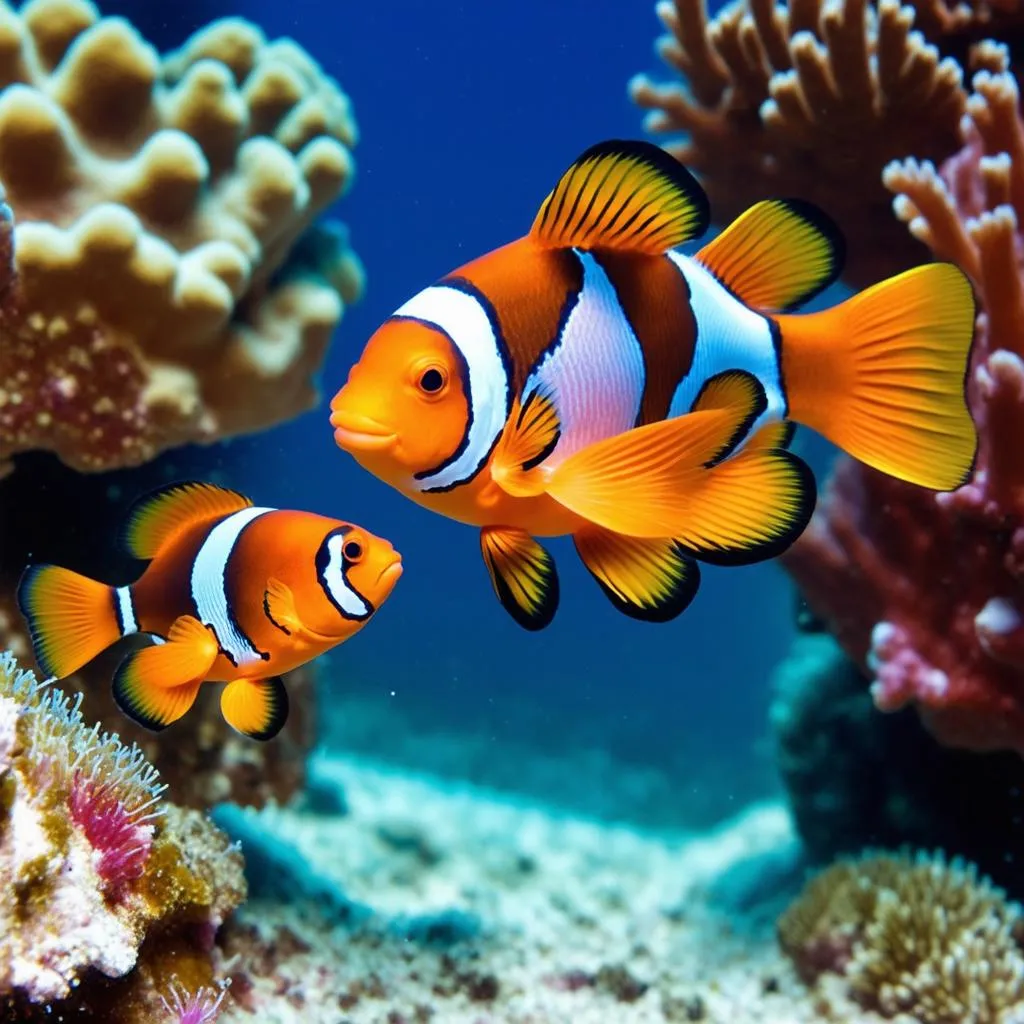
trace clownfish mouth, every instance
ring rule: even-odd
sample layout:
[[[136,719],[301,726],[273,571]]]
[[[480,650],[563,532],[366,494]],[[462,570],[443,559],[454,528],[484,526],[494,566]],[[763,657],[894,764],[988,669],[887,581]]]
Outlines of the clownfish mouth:
[[[400,557],[383,569],[378,578],[377,583],[382,583],[386,586],[393,586],[403,573],[403,565]]]
[[[355,413],[334,410],[329,421],[334,428],[334,438],[337,445],[345,451],[379,452],[389,450],[397,441],[397,435],[389,431],[387,427],[368,417]]]

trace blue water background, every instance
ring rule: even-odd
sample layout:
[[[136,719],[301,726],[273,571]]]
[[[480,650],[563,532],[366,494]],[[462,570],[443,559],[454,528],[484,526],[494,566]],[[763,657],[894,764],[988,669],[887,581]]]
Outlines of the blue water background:
[[[527,634],[512,622],[491,594],[474,530],[425,512],[369,476],[333,444],[326,405],[375,327],[406,298],[453,267],[526,232],[542,198],[575,155],[601,138],[642,137],[642,114],[627,98],[626,83],[639,70],[670,77],[653,52],[661,28],[651,4],[627,0],[527,0],[521,4],[388,2],[247,2],[228,11],[222,4],[184,4],[177,13],[129,2],[103,4],[104,13],[129,12],[161,49],[175,47],[202,22],[226,13],[241,14],[259,23],[269,36],[289,35],[304,45],[351,96],[360,128],[355,186],[337,208],[369,273],[363,302],[347,311],[323,371],[321,408],[271,432],[226,446],[224,465],[229,480],[261,503],[315,510],[355,521],[391,539],[405,556],[406,575],[376,621],[335,655],[329,682],[329,713],[342,720],[352,696],[378,698],[414,727],[491,740],[497,757],[506,742],[527,743],[554,755],[596,744],[625,765],[650,766],[669,773],[668,799],[702,806],[702,817],[729,813],[738,802],[774,786],[767,736],[768,674],[790,643],[794,627],[793,589],[777,564],[726,570],[704,569],[701,593],[686,614],[668,626],[638,623],[615,613],[577,560],[570,541],[553,542],[562,582],[562,603],[554,624],[541,634]],[[820,481],[826,449],[812,447]],[[382,732],[379,747],[387,753],[392,739]],[[578,770],[567,756],[565,772]]]

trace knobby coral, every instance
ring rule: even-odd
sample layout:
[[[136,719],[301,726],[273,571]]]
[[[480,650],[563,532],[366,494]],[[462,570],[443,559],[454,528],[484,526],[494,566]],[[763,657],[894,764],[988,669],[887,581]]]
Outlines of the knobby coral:
[[[978,876],[973,866],[919,853],[916,857],[883,855],[839,862],[812,879],[778,922],[779,941],[809,985],[825,972],[844,974],[855,1000],[887,1016],[908,1013],[923,1024],[999,1024],[1024,1010],[1024,960],[1017,938],[1024,922],[1019,905],[1007,902],[1003,892]]]
[[[267,42],[258,28],[238,18],[217,21],[162,60],[123,18],[100,18],[91,0],[31,0],[18,11],[0,1],[0,173],[10,210],[0,225],[0,349],[0,463],[22,450],[48,448],[77,469],[96,470],[144,462],[163,449],[191,441],[205,442],[274,424],[310,407],[317,398],[313,378],[344,307],[361,293],[362,272],[341,231],[311,230],[315,217],[339,197],[352,179],[356,128],[347,98],[300,47],[288,40]]]
[[[840,224],[849,245],[845,279],[863,284],[922,260],[927,252],[901,229],[892,216],[890,198],[880,178],[887,162],[913,152],[923,158],[940,158],[956,150],[958,125],[966,104],[961,67],[914,30],[916,5],[884,0],[872,5],[866,0],[793,0],[785,4],[769,0],[736,0],[710,20],[704,0],[660,0],[656,11],[669,33],[658,42],[659,55],[684,78],[682,83],[658,84],[641,74],[629,84],[633,100],[650,111],[645,127],[653,133],[683,135],[666,148],[701,177],[717,219],[730,220],[753,202],[772,196],[798,196],[818,204]],[[941,20],[938,3],[927,7],[937,32]],[[951,30],[955,19],[951,12],[943,23]]]
[[[964,125],[966,146],[940,167],[911,159],[887,167],[884,182],[897,195],[896,212],[938,257],[956,261],[971,275],[981,306],[967,395],[982,438],[976,469],[969,484],[950,495],[936,495],[881,475],[843,457],[837,465],[822,504],[805,535],[786,556],[786,563],[813,608],[826,622],[853,659],[873,672],[875,704],[888,711],[915,702],[930,730],[943,742],[978,750],[1013,749],[1024,754],[1024,700],[1019,683],[1024,661],[1024,608],[1020,596],[1024,573],[1024,462],[1019,441],[1024,427],[1024,308],[1021,219],[1024,214],[1024,123],[1020,116],[1018,87],[1003,49],[988,43],[983,50],[988,69],[976,73]]]
[[[139,749],[84,723],[77,701],[42,685],[7,652],[0,657],[0,873],[6,882],[0,889],[0,1007],[14,1008],[27,1021],[28,1007],[83,995],[83,981],[95,973],[116,979],[131,972],[145,939],[150,962],[206,950],[206,978],[211,974],[209,955],[215,930],[246,893],[240,857],[223,834],[201,815],[162,802],[163,784]]]

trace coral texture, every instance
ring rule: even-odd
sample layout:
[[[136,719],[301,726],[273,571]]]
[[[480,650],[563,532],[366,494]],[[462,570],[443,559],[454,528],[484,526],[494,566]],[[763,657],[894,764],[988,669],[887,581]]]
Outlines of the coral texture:
[[[641,74],[629,84],[633,100],[650,111],[645,128],[657,134],[683,135],[666,148],[698,175],[709,194],[716,218],[728,221],[754,202],[773,196],[798,196],[816,203],[841,225],[849,247],[845,279],[864,284],[923,260],[928,253],[895,222],[880,172],[889,161],[913,153],[924,159],[940,159],[957,149],[959,121],[967,105],[960,66],[914,30],[916,8],[925,10],[924,23],[938,38],[945,31],[968,32],[974,23],[959,6],[956,15],[941,2],[901,5],[898,0],[826,2],[822,0],[737,0],[709,19],[705,0],[661,0],[656,11],[669,33],[657,43],[661,58],[681,75],[684,82],[660,85]]]
[[[841,861],[810,881],[802,894],[779,920],[779,942],[810,984],[829,971],[844,974],[854,997],[863,1005],[889,1016],[907,1012],[923,1024],[999,1024],[1024,1011],[1024,960],[1016,936],[1024,922],[1020,910],[969,865],[920,854],[916,856],[870,856],[858,861]]]
[[[13,263],[16,283],[0,280],[0,462],[23,450],[45,448],[81,471],[137,464],[184,442],[205,442],[274,424],[312,406],[317,394],[312,378],[343,310],[362,290],[362,272],[341,231],[310,230],[316,216],[340,196],[352,178],[356,129],[347,98],[304,51],[289,40],[268,42],[256,27],[240,19],[218,20],[163,60],[122,18],[101,18],[91,0],[31,0],[18,11],[0,2],[0,174],[13,215],[0,225],[0,262]]]
[[[1018,89],[1004,49],[985,43],[983,56],[991,69],[976,73],[964,125],[965,148],[939,169],[911,159],[887,167],[884,182],[897,195],[896,212],[939,257],[957,262],[972,278],[981,306],[967,394],[982,439],[975,472],[967,485],[951,495],[937,495],[881,475],[842,457],[809,529],[784,559],[811,606],[833,631],[852,658],[874,674],[872,692],[877,706],[888,711],[914,702],[927,725],[942,742],[978,750],[1014,749],[1024,754],[1024,694],[1019,686],[1024,662],[1024,462],[1019,441],[1024,425],[1024,302],[1022,286],[1020,218],[1024,213],[1024,123],[1020,118]]]
[[[204,816],[162,802],[163,784],[139,749],[84,723],[78,703],[57,690],[41,687],[32,673],[21,670],[9,652],[0,657],[0,873],[6,882],[0,890],[0,1010],[14,1011],[16,1020],[29,1020],[32,1006],[43,1007],[69,998],[80,1003],[101,978],[123,978],[136,966],[142,945],[150,962],[200,957],[202,981],[212,980],[212,940],[218,926],[246,896],[240,856]]]

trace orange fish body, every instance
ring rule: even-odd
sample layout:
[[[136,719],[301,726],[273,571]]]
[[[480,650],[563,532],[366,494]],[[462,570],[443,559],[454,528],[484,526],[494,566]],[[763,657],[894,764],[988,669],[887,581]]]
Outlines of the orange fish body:
[[[640,619],[665,620],[681,612],[697,592],[699,560],[732,565],[761,560],[781,552],[804,529],[814,505],[814,480],[806,466],[788,450],[794,422],[806,424],[877,469],[936,490],[954,489],[970,475],[977,436],[964,399],[964,381],[973,333],[974,299],[965,275],[947,263],[918,267],[822,312],[798,315],[792,312],[837,279],[842,259],[840,234],[822,214],[801,201],[774,200],[756,204],[692,257],[674,249],[707,230],[709,204],[695,179],[663,151],[647,144],[611,142],[590,148],[568,169],[542,205],[529,234],[460,268],[406,302],[377,330],[331,405],[336,442],[367,469],[426,508],[480,528],[484,559],[502,604],[526,628],[542,628],[554,615],[558,590],[554,563],[535,537],[571,534],[586,566],[618,609]]]
[[[19,602],[31,632],[37,662],[46,674],[62,679],[126,635],[143,634],[153,639],[152,645],[129,655],[114,674],[114,698],[128,716],[153,731],[165,728],[189,710],[203,682],[226,682],[221,701],[224,716],[235,729],[256,739],[269,739],[281,729],[287,716],[287,696],[279,676],[302,665],[354,635],[387,597],[402,572],[401,559],[389,543],[354,525],[312,513],[256,507],[240,494],[205,484],[184,484],[153,494],[135,507],[124,535],[132,554],[151,561],[136,583],[114,588],[56,566],[31,566],[19,584]]]

